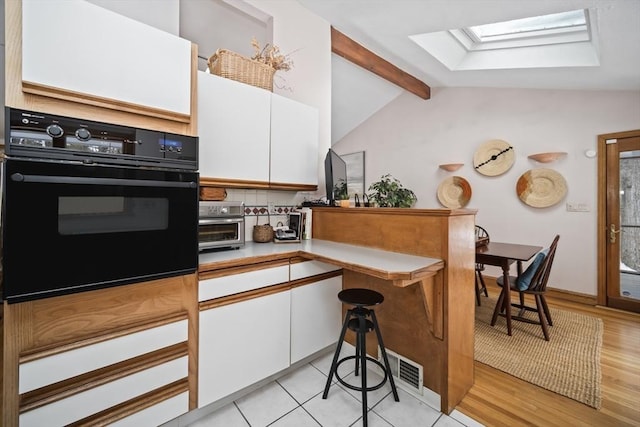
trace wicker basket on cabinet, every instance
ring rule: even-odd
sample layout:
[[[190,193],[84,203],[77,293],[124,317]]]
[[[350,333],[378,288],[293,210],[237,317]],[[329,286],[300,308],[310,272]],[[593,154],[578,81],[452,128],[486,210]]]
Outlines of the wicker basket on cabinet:
[[[271,91],[273,90],[273,77],[276,70],[270,66],[225,49],[218,49],[208,60],[209,69],[210,73]]]

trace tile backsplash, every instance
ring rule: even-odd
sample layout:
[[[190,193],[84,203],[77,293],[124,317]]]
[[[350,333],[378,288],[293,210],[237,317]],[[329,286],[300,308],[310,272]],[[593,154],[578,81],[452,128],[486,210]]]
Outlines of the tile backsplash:
[[[287,225],[288,217],[286,216],[306,199],[313,199],[317,197],[314,193],[302,192],[260,190],[227,189],[227,195],[226,200],[233,201],[242,201],[245,205],[245,241],[252,241],[253,235],[253,227],[256,225],[270,224],[275,227],[280,224]],[[270,213],[269,207],[273,213]]]

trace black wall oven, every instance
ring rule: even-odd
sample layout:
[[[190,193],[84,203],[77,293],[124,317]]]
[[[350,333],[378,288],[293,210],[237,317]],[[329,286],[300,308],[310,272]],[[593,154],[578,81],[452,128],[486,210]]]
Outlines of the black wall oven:
[[[10,125],[3,180],[2,242],[3,248],[3,297],[10,303],[191,273],[198,269],[198,201],[197,138],[146,131],[142,139],[140,130],[10,109],[7,115]],[[77,129],[85,129],[95,137],[89,137],[78,147]],[[168,146],[185,153],[163,161]],[[47,130],[53,123],[62,129],[62,136],[56,128],[53,138]],[[146,151],[141,155],[134,150],[143,144]],[[110,151],[103,148],[108,145],[116,146]]]

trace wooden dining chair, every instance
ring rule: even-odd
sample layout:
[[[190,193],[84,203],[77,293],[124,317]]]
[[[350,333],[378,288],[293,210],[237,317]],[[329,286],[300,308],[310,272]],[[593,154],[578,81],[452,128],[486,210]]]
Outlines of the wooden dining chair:
[[[541,325],[545,340],[549,341],[549,335],[548,326],[554,326],[551,317],[545,297],[546,288],[560,235],[556,235],[550,247],[538,253],[528,268],[517,277],[509,276],[509,285],[511,290],[519,293],[520,300],[519,304],[512,303],[511,306],[520,309],[519,314],[511,317],[514,320]],[[496,279],[496,284],[502,288],[502,289],[494,310],[491,325],[495,324],[497,318],[504,310],[503,306],[505,297],[504,278],[501,276]],[[536,308],[525,305],[525,295],[533,295],[536,304]],[[538,321],[527,318],[523,316],[525,311],[532,311],[538,313]]]
[[[484,293],[485,297],[488,297],[487,289],[482,273],[485,269],[484,264],[475,263],[475,290],[477,305],[481,307],[481,294]],[[489,237],[489,233],[482,227],[476,224],[475,229],[475,236],[476,244],[484,244],[488,243]]]

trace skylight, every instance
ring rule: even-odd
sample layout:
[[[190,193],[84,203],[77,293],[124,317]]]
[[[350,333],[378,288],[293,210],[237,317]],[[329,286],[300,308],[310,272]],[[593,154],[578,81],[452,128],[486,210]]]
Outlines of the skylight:
[[[586,12],[583,10],[572,11],[552,14],[482,25],[468,27],[463,30],[477,42],[482,43],[497,41],[508,40],[582,32],[588,32]]]
[[[408,37],[451,70],[477,70],[560,67],[588,67],[599,66],[597,29],[593,24],[596,18],[595,11],[585,9],[519,19],[429,33],[411,35]]]

